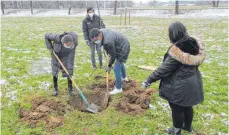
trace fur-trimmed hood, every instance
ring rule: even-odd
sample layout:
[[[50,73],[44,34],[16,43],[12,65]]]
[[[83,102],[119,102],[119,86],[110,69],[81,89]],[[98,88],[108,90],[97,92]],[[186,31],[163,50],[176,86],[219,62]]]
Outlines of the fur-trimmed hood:
[[[205,47],[204,43],[200,40],[199,41],[198,39],[197,44],[199,47],[199,51],[197,55],[194,55],[187,52],[185,52],[181,49],[175,45],[173,44],[170,48],[168,52],[169,55],[174,59],[178,61],[183,64],[187,65],[196,66],[200,65],[205,60],[206,56],[205,51]]]

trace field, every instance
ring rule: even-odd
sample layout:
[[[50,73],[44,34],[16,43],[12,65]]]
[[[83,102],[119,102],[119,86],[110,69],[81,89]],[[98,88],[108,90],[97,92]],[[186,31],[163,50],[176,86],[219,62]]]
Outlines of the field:
[[[99,75],[105,76],[105,71],[100,69],[94,70],[91,68],[89,48],[84,43],[81,25],[82,17],[2,17],[1,38],[1,123],[1,133],[4,135],[50,135],[54,134],[59,135],[81,135],[85,134],[92,135],[138,135],[165,134],[163,130],[172,125],[171,112],[167,102],[159,97],[158,93],[153,95],[151,103],[153,107],[147,110],[142,114],[135,116],[123,113],[115,110],[115,106],[121,98],[123,94],[113,96],[112,101],[107,109],[97,114],[93,114],[77,111],[69,111],[64,114],[64,124],[61,126],[50,131],[45,130],[45,125],[41,123],[38,126],[31,128],[25,123],[19,120],[19,108],[31,109],[31,100],[37,97],[43,97],[47,99],[55,99],[67,105],[67,83],[66,79],[60,77],[59,84],[60,93],[59,97],[52,97],[52,77],[50,71],[50,54],[45,45],[44,38],[45,33],[51,32],[56,33],[61,33],[65,31],[76,31],[79,36],[79,45],[76,51],[74,79],[81,88],[86,87],[94,81],[94,76]],[[200,67],[203,76],[205,101],[199,105],[194,107],[194,112],[193,129],[197,132],[205,135],[228,134],[228,84],[227,80],[228,76],[228,19],[179,19],[179,21],[183,22],[186,26],[190,35],[194,37],[201,35],[206,46],[207,57],[204,63]],[[127,69],[128,77],[136,80],[140,82],[144,81],[151,72],[138,69],[138,65],[144,65],[159,66],[166,51],[170,44],[168,38],[168,27],[170,23],[178,19],[174,18],[159,19],[142,17],[133,17],[131,21],[131,25],[127,27],[119,26],[119,17],[104,17],[103,20],[108,28],[120,31],[128,37],[131,45],[131,52],[126,65]],[[158,82],[152,85],[152,88],[158,89]]]

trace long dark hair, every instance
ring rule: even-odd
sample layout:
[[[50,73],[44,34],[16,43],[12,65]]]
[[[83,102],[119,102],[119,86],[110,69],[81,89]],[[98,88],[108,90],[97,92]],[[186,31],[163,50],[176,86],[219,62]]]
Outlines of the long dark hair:
[[[193,38],[188,35],[186,27],[180,22],[174,22],[172,23],[171,23],[168,30],[169,32],[169,38],[171,43],[176,45],[178,47],[183,51],[187,53],[194,54],[192,55],[197,55],[199,51],[199,47],[197,42],[196,39]]]
[[[169,32],[169,36],[170,42],[174,44],[180,40],[189,36],[188,35],[186,28],[182,23],[177,21],[178,22],[175,22],[171,23],[168,30]]]

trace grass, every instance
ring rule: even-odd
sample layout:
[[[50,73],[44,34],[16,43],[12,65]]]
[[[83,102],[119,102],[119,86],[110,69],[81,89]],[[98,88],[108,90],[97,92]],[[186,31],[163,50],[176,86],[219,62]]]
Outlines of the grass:
[[[18,110],[20,107],[31,108],[30,100],[34,97],[39,96],[43,96],[47,98],[51,98],[52,86],[52,78],[51,74],[46,74],[34,75],[30,73],[32,64],[35,60],[39,60],[50,56],[49,52],[46,48],[44,41],[44,36],[46,32],[60,33],[67,31],[76,31],[79,36],[79,46],[77,47],[76,54],[74,75],[74,79],[80,87],[84,87],[93,82],[93,76],[98,75],[105,75],[105,70],[92,70],[90,62],[89,48],[84,43],[81,25],[82,17],[34,17],[30,18],[26,17],[2,17],[2,21],[1,54],[2,58],[1,77],[9,83],[1,86],[2,98],[1,102],[2,120],[1,131],[3,135],[50,135],[54,133],[44,131],[44,125],[41,125],[36,128],[30,128],[25,124],[19,121]],[[214,135],[220,133],[228,133],[228,85],[227,81],[228,73],[228,34],[228,19],[209,20],[205,19],[178,19],[186,25],[190,35],[195,36],[201,34],[206,45],[207,58],[204,63],[200,66],[200,70],[203,74],[205,102],[193,108],[195,112],[193,123],[193,128],[200,133],[208,135]],[[114,106],[122,96],[120,95],[114,96],[111,105],[104,111],[98,114],[90,114],[77,111],[68,112],[65,116],[64,125],[55,129],[55,133],[59,135],[89,134],[90,135],[137,135],[164,134],[164,129],[172,125],[171,114],[170,109],[159,105],[167,102],[163,100],[157,94],[152,96],[152,105],[157,108],[154,110],[148,109],[144,114],[137,116],[128,115],[115,110]],[[103,17],[104,21],[108,28],[117,30],[126,35],[130,41],[131,47],[131,52],[127,64],[128,76],[142,83],[151,72],[137,69],[137,65],[146,65],[159,66],[166,51],[170,44],[168,40],[167,33],[168,25],[177,19],[159,19],[139,17],[133,17],[131,21],[131,28],[119,27],[119,17]],[[61,93],[58,99],[66,104],[67,87],[67,83],[66,79],[59,79]],[[158,90],[158,82],[151,86]],[[40,85],[47,82],[47,87]],[[223,112],[227,116],[222,116]]]

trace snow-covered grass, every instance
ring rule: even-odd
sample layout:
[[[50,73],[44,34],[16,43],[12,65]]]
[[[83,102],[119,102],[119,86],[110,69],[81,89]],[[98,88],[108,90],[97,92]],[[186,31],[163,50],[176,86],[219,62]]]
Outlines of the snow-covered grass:
[[[215,8],[211,9],[195,9],[189,10],[191,9],[180,10],[180,15],[174,15],[174,9],[160,9],[154,10],[156,9],[146,10],[140,10],[134,9],[136,10],[130,10],[130,12],[131,16],[140,17],[144,17],[163,18],[196,18],[215,19],[224,18],[228,17],[228,9],[226,8],[220,9]],[[18,16],[33,17],[37,17],[64,16],[84,17],[86,13],[85,10],[81,9],[74,9],[71,11],[71,15],[68,15],[68,10],[66,9],[52,10],[45,9],[47,10],[41,9],[35,9],[33,15],[31,15],[31,11],[27,9],[21,10],[13,10],[7,9],[6,11],[6,15],[3,16],[9,16],[7,17]],[[101,16],[114,16],[113,13],[113,9],[101,9],[100,14],[101,12]],[[122,10],[118,10],[116,16],[120,16],[120,12],[121,13],[124,18],[124,9]],[[96,14],[98,14],[98,12],[96,9]],[[127,13],[128,17],[129,13]]]
[[[157,93],[152,96],[151,108],[141,115],[137,116],[127,115],[115,110],[114,106],[122,96],[120,95],[114,96],[110,106],[105,111],[98,114],[90,114],[77,111],[70,112],[65,115],[64,125],[56,129],[51,133],[43,130],[44,125],[34,128],[30,128],[23,123],[19,122],[18,111],[19,107],[30,108],[31,104],[28,101],[37,96],[43,96],[47,98],[51,98],[52,88],[52,77],[50,71],[50,53],[46,48],[44,41],[44,35],[48,32],[61,33],[65,31],[76,31],[79,36],[79,45],[76,51],[76,55],[74,75],[74,79],[80,87],[84,87],[93,82],[94,75],[105,75],[105,71],[99,69],[95,71],[91,67],[89,49],[84,43],[81,25],[83,17],[77,17],[36,17],[32,18],[26,17],[2,17],[1,45],[2,56],[1,93],[2,102],[1,106],[2,116],[2,127],[1,131],[3,135],[21,134],[25,135],[38,134],[43,134],[47,135],[52,134],[67,135],[75,133],[80,134],[85,134],[110,135],[115,134],[136,135],[143,134],[147,135],[154,134],[165,134],[164,129],[172,125],[171,112],[167,102],[160,98]],[[127,27],[119,26],[119,17],[102,17],[108,28],[114,29],[121,32],[127,36],[131,45],[131,52],[126,65],[129,78],[134,78],[140,82],[145,80],[152,71],[144,71],[137,68],[137,66],[142,65],[158,66],[161,63],[163,56],[170,44],[168,40],[168,25],[173,21],[178,20],[184,23],[187,27],[189,34],[192,36],[202,35],[206,47],[207,57],[206,62],[200,66],[200,70],[203,74],[204,89],[205,101],[194,108],[194,115],[193,126],[194,130],[202,134],[211,135],[224,135],[228,133],[228,85],[227,81],[228,75],[227,67],[228,59],[228,20],[219,18],[215,19],[162,18],[158,19],[143,17],[133,17],[131,20],[131,25]],[[56,99],[66,103],[67,87],[67,83],[66,78],[59,77],[59,84],[61,95]],[[151,86],[158,90],[158,82]]]

